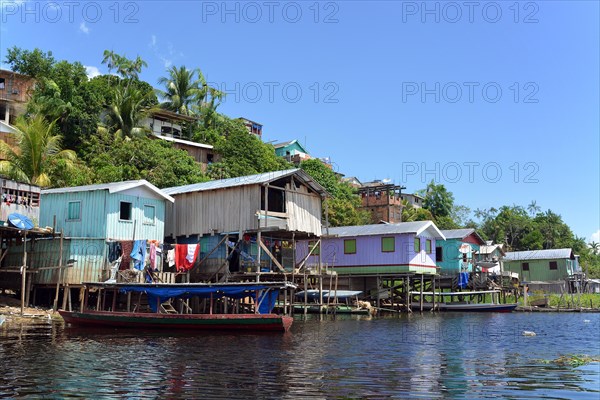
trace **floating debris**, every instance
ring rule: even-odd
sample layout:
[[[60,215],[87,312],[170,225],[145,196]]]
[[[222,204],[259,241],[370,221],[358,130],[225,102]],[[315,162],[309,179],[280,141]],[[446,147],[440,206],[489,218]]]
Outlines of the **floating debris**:
[[[600,362],[600,357],[596,356],[594,357],[586,355],[565,355],[553,360],[540,360],[543,364],[548,364],[552,363],[560,366],[564,366],[577,367],[589,364],[595,362]]]
[[[532,331],[523,331],[522,334],[522,336],[529,336],[531,337],[536,336],[536,333]]]

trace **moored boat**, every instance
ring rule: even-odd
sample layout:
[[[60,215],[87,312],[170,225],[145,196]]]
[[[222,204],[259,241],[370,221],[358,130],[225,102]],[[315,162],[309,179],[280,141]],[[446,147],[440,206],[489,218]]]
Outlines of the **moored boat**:
[[[299,299],[306,299],[308,304],[296,304],[293,309],[297,312],[303,312],[312,313],[349,314],[368,315],[372,314],[373,310],[369,303],[365,302],[359,302],[358,297],[363,291],[339,290],[322,290],[323,305],[319,305],[320,294],[318,290],[306,290],[306,296],[304,291],[297,292],[295,296]]]
[[[293,320],[291,316],[274,314],[272,311],[280,289],[286,289],[292,285],[285,282],[269,283],[165,284],[120,284],[90,283],[84,284],[84,298],[79,311],[58,310],[66,323],[76,326],[117,327],[123,328],[209,330],[238,330],[287,332],[290,328]],[[117,298],[127,293],[127,311],[114,311],[118,304]],[[87,307],[90,294],[96,294],[96,309],[92,310]],[[132,312],[130,309],[131,294],[138,294],[138,300]],[[107,295],[112,299],[112,306],[108,312],[105,308]],[[138,311],[143,303],[150,309],[146,312]],[[142,295],[146,296],[147,303],[142,302]],[[190,300],[195,298],[199,299],[190,305]]]
[[[496,290],[489,290],[485,291],[472,291],[450,292],[424,292],[422,293],[414,291],[410,293],[413,295],[422,295],[430,298],[434,296],[436,300],[435,304],[430,302],[423,302],[423,310],[430,310],[435,307],[436,310],[443,311],[478,312],[511,312],[517,307],[517,303],[508,303],[504,304],[499,301],[500,295],[500,291]],[[485,299],[488,294],[491,298],[491,302],[478,301],[475,299]],[[413,302],[411,307],[416,308],[421,307],[421,303]],[[460,301],[451,301],[454,297],[461,299]],[[445,301],[448,297],[450,301]]]

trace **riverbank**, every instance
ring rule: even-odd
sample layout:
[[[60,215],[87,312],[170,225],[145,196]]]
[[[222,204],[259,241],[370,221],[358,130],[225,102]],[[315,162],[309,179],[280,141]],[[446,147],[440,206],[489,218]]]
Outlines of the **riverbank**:
[[[9,296],[0,296],[0,318],[3,322],[1,323],[22,322],[34,319],[53,320],[61,321],[62,319],[58,313],[54,313],[52,309],[46,309],[35,307],[25,307],[23,315],[21,313],[20,300]]]

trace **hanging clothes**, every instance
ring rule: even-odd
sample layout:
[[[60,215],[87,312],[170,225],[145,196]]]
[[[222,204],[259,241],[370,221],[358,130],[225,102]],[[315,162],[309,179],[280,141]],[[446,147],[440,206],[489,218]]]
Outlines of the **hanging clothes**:
[[[109,263],[111,263],[115,262],[118,258],[122,256],[123,251],[122,246],[120,242],[108,242],[108,259]]]
[[[195,262],[198,255],[200,246],[197,244],[177,244],[175,248],[175,261],[176,267],[179,272],[185,271],[189,271],[193,266]]]
[[[153,270],[157,270],[156,265],[156,258],[157,248],[155,244],[156,243],[151,242],[150,244],[149,255],[149,267]]]
[[[121,244],[122,252],[122,258],[120,266],[120,270],[126,270],[130,268],[131,259],[130,255],[133,249],[133,241],[121,241],[120,244]]]
[[[469,277],[469,273],[467,272],[461,272],[459,273],[458,282],[458,287],[460,287],[462,289],[466,288],[468,283]]]
[[[176,249],[170,249],[168,250],[167,251],[167,259],[169,267],[171,267],[175,266],[176,263],[175,258],[176,260],[175,253]]]
[[[134,262],[134,268],[138,270],[143,270],[145,266],[146,250],[146,240],[136,240],[133,244],[133,248],[130,256]]]

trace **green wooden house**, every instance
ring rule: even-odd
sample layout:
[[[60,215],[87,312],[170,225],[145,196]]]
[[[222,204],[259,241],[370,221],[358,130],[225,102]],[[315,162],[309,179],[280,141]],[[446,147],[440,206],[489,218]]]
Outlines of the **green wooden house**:
[[[543,282],[558,281],[563,280],[574,273],[580,270],[576,257],[570,248],[562,249],[533,250],[529,251],[507,252],[503,260],[504,270],[518,273],[521,281],[526,282],[539,281]]]

